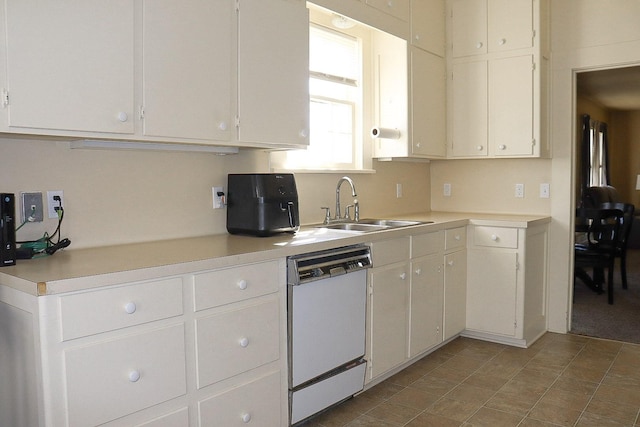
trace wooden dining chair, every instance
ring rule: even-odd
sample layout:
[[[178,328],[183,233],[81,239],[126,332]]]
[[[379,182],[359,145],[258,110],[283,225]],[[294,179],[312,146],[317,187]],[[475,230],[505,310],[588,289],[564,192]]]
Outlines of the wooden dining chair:
[[[627,289],[627,272],[626,268],[627,248],[629,238],[634,217],[634,212],[635,208],[633,204],[623,203],[603,203],[600,208],[607,209],[618,209],[623,211],[623,219],[620,232],[620,238],[616,250],[615,256],[620,259],[620,265],[622,285],[623,289]]]
[[[607,283],[608,303],[613,304],[613,276],[617,248],[619,244],[624,213],[619,209],[582,209],[579,214],[588,226],[586,230],[586,242],[575,243],[575,255],[574,262],[576,270],[576,277],[582,278],[583,272],[587,269],[592,269],[594,285],[602,287],[602,281],[598,276],[597,272],[607,269]]]

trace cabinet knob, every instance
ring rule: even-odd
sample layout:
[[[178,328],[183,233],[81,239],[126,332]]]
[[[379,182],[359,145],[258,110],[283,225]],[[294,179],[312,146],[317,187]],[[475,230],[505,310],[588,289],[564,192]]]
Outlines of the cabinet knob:
[[[461,240],[461,236],[459,235],[455,235],[454,239],[457,241],[460,241]]]
[[[392,8],[394,6],[394,2],[391,0],[390,0],[387,2],[387,6],[390,8]]]
[[[133,370],[129,372],[128,377],[130,382],[137,382],[141,377],[140,371],[136,370]]]
[[[137,309],[135,302],[128,302],[125,306],[124,308],[126,312],[126,313],[131,314],[135,313]]]
[[[415,270],[415,274],[418,275],[422,274],[421,273],[421,269],[419,268]]]
[[[245,348],[249,345],[249,341],[247,337],[241,337],[239,341],[239,345],[244,348]]]
[[[247,288],[247,283],[245,279],[242,279],[237,282],[237,284],[238,288],[242,290],[248,289]]]
[[[416,41],[419,41],[420,39],[420,35],[415,35],[414,37]]]
[[[485,148],[481,145],[479,145],[476,147],[478,151],[481,151]]]
[[[401,273],[399,277],[400,277],[401,280],[405,280],[406,278],[406,273],[402,272],[404,273]]]
[[[491,236],[491,240],[494,241],[498,241],[499,237],[497,235],[493,234]]]
[[[505,38],[500,38],[502,39],[499,39],[498,43],[501,47],[502,46],[506,44],[506,40]]]
[[[499,150],[504,150],[506,149],[506,145],[502,144],[498,146]]]
[[[128,116],[126,112],[119,112],[117,116],[117,119],[121,122],[127,122],[128,118]]]
[[[454,261],[452,260],[450,260],[447,262],[448,266],[452,266],[454,265]]]
[[[415,144],[416,148],[420,148],[421,147],[421,143],[419,142]]]
[[[218,126],[218,129],[222,131],[226,131],[227,129],[227,123],[225,122],[220,122]]]
[[[307,130],[306,129],[302,129],[301,131],[300,129],[299,136],[302,138],[306,138],[308,134]]]
[[[242,414],[241,419],[244,423],[249,423],[251,420],[252,419],[251,414],[247,413],[243,413],[245,414]]]
[[[481,49],[483,47],[483,43],[481,42],[477,42],[476,47],[477,49]]]

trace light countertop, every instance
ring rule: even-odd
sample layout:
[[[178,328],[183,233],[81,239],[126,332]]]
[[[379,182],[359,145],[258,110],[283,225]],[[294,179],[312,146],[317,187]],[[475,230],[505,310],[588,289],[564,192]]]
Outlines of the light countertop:
[[[397,215],[392,219],[430,221],[434,223],[374,232],[358,233],[335,231],[304,225],[297,234],[281,234],[270,237],[258,237],[226,234],[83,249],[68,249],[56,252],[53,256],[18,261],[15,266],[1,267],[0,272],[0,284],[34,295],[47,295],[121,283],[157,278],[281,258],[291,255],[359,243],[368,242],[469,224],[526,228],[549,222],[550,216],[433,212],[423,214]]]

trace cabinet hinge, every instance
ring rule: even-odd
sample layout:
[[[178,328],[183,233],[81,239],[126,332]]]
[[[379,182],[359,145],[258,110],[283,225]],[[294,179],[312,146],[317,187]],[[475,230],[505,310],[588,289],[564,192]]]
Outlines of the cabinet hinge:
[[[145,115],[145,113],[144,106],[139,106],[139,119],[142,120],[144,119]]]
[[[239,12],[240,4],[240,0],[236,0],[235,3],[235,8],[236,12]]]
[[[6,108],[9,104],[9,94],[7,90],[6,89],[2,89],[0,102],[1,102],[3,108]]]
[[[532,146],[535,146],[536,144],[536,139],[532,139]]]
[[[238,128],[240,127],[240,120],[239,116],[235,116],[235,127]]]
[[[368,294],[371,295],[373,294],[373,286],[368,286]]]
[[[532,63],[532,71],[535,71],[536,69],[536,63],[534,63],[536,62]]]
[[[536,29],[532,30],[532,38],[535,39],[536,35],[536,30],[534,30]]]

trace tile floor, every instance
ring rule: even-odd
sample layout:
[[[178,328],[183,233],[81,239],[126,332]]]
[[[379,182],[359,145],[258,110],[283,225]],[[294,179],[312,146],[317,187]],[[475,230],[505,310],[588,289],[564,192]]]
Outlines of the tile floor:
[[[350,400],[305,422],[304,427],[406,426],[410,427],[433,426],[443,427],[450,426],[640,426],[640,345],[588,338],[580,336],[547,333],[527,350],[465,338],[458,338],[392,377]]]

